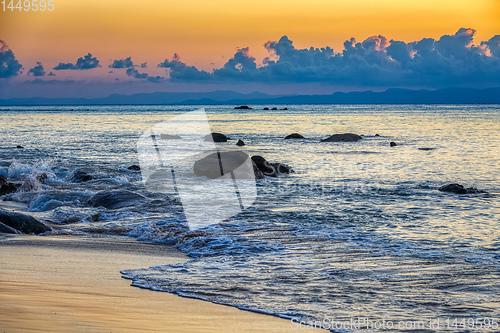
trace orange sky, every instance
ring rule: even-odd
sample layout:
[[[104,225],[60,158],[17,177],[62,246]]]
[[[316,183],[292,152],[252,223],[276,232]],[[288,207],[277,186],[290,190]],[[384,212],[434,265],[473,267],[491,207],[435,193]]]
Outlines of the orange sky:
[[[90,52],[100,60],[104,68],[114,59],[131,56],[135,63],[146,62],[152,67],[177,52],[185,63],[204,69],[209,69],[222,66],[234,53],[237,47],[249,46],[252,54],[260,61],[267,54],[262,45],[269,40],[276,40],[283,35],[288,35],[298,48],[332,46],[336,52],[342,51],[342,43],[351,37],[362,40],[371,35],[380,34],[390,38],[409,42],[427,37],[438,38],[444,34],[453,34],[461,27],[470,27],[477,30],[476,41],[486,40],[500,33],[500,5],[498,0],[409,0],[405,1],[397,0],[257,0],[245,2],[230,0],[206,0],[174,1],[151,0],[141,1],[117,0],[53,0],[55,10],[51,12],[0,12],[0,38],[6,41],[25,68],[34,66],[37,61],[42,61],[48,70],[60,62],[75,62],[77,58]]]

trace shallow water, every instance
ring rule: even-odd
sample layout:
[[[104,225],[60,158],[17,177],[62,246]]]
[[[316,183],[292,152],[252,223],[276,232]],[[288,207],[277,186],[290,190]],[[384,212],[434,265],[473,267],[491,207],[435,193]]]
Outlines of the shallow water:
[[[125,271],[124,276],[133,280],[134,285],[309,321],[344,321],[353,318],[386,319],[394,322],[439,319],[478,319],[491,318],[499,322],[500,228],[498,224],[500,207],[500,110],[499,106],[374,105],[366,106],[288,105],[288,111],[261,111],[262,107],[236,111],[230,106],[206,106],[211,129],[245,141],[248,152],[291,165],[296,172],[286,177],[257,180],[258,198],[252,207],[220,224],[193,231],[187,229],[179,197],[148,192],[141,181],[140,172],[126,170],[129,165],[138,164],[136,141],[145,130],[176,115],[193,110],[193,106],[9,107],[0,110],[0,173],[23,184],[22,191],[3,198],[26,203],[32,214],[62,225],[57,233],[123,235],[172,244],[192,256],[193,260],[184,264]],[[126,189],[146,196],[149,200],[116,210],[89,207],[87,201],[97,192],[110,189]],[[486,190],[490,194],[460,195],[438,192],[440,186],[454,182]],[[361,134],[364,140],[353,143],[319,143],[331,134],[345,132]],[[96,179],[83,183],[73,183],[69,180],[75,170],[85,170]],[[443,326],[438,329],[425,328],[429,331],[461,331],[461,326]],[[293,131],[305,135],[305,140],[282,140]],[[36,176],[43,172],[50,176],[44,185],[37,182]],[[236,141],[232,140],[219,146],[233,146]],[[397,142],[398,146],[390,148],[389,141]],[[492,327],[482,327],[482,331],[494,331]],[[18,143],[26,148],[16,150]]]

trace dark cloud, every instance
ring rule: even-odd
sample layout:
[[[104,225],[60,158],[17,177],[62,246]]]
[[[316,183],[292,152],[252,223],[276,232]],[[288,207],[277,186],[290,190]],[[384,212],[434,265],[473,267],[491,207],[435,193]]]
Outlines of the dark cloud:
[[[9,49],[7,44],[2,40],[0,40],[0,78],[6,78],[16,76],[18,75],[22,68],[22,65],[17,61],[13,52]]]
[[[145,63],[141,63],[140,66],[142,68],[147,68],[147,62],[143,62]]]
[[[185,64],[176,53],[171,60],[166,60],[157,66],[167,68],[171,81],[258,82],[321,82],[339,85],[384,86],[447,86],[479,83],[485,85],[500,85],[500,35],[474,46],[475,29],[462,28],[452,35],[445,35],[437,40],[427,38],[409,43],[388,39],[381,35],[372,36],[358,43],[353,37],[346,41],[342,52],[335,52],[331,47],[319,48],[297,49],[286,35],[275,41],[269,41],[263,45],[269,53],[259,66],[248,48],[241,48],[220,68],[210,73]]]
[[[57,70],[85,70],[100,67],[99,60],[95,57],[93,57],[91,53],[89,53],[83,57],[78,58],[76,64],[68,63],[60,63],[55,67],[52,69]]]
[[[133,77],[137,79],[141,79],[146,80],[153,83],[159,83],[164,80],[164,78],[160,76],[150,76],[149,74],[145,73],[140,73],[134,68],[129,68],[126,70],[126,74],[131,77]]]
[[[28,73],[29,76],[30,74],[36,77],[45,76],[46,73],[43,66],[41,62],[37,62],[37,65],[29,70]]]
[[[176,53],[175,53],[171,61],[167,60],[157,65],[160,67],[169,69],[170,80],[175,81],[198,81],[207,80],[211,79],[211,74],[203,70],[199,70],[193,66],[188,66],[180,60],[180,56]]]
[[[134,67],[133,60],[132,62],[131,57],[126,57],[128,58],[118,60],[114,60],[112,64],[108,66],[111,68],[117,68],[115,69],[124,68],[130,68]]]

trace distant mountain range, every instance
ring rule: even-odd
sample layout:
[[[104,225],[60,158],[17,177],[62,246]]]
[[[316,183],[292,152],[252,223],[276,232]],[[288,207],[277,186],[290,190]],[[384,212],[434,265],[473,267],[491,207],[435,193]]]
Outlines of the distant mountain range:
[[[454,88],[435,90],[425,90],[391,89],[381,92],[366,91],[360,92],[337,92],[326,95],[270,95],[258,92],[244,94],[232,91],[224,91],[177,93],[161,92],[126,95],[113,94],[107,97],[90,99],[82,98],[22,98],[0,99],[0,105],[6,106],[23,105],[159,105],[163,104],[178,105],[208,105],[225,104],[229,105],[254,104],[278,105],[289,104],[500,104],[500,87],[484,89]]]

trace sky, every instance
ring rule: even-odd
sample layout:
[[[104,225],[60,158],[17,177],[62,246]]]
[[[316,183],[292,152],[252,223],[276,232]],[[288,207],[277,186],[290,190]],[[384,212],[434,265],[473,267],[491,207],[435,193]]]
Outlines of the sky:
[[[384,90],[391,87],[436,89],[456,86],[479,87],[500,86],[500,1],[496,0],[407,0],[275,0],[243,2],[220,0],[161,1],[95,0],[52,0],[53,10],[0,8],[0,98],[19,97],[98,97],[116,93],[127,94],[161,91],[208,91],[229,89],[242,92],[259,91],[274,94],[303,93],[331,93],[335,91]]]

